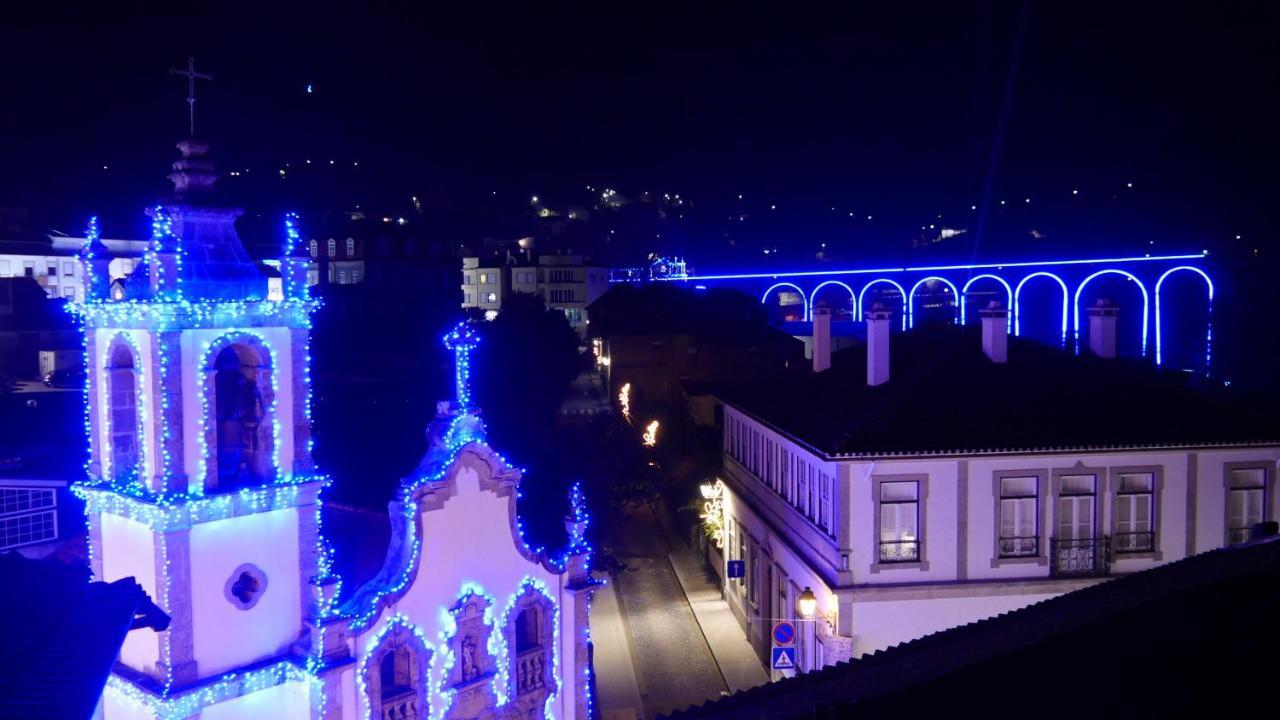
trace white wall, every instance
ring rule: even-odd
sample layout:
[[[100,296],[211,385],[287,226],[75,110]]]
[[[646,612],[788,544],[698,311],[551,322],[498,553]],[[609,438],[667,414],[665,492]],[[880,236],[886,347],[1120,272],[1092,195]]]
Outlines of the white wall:
[[[127,577],[134,577],[150,598],[158,601],[155,562],[155,542],[151,530],[140,522],[114,515],[101,514],[102,546],[91,549],[102,557],[102,581],[110,582]],[[127,633],[120,655],[121,662],[135,670],[146,673],[152,671],[159,657],[159,640],[157,634],[148,629]]]
[[[200,676],[204,677],[282,653],[296,638],[301,626],[299,535],[297,509],[290,508],[199,524],[190,530],[191,580],[194,654]],[[268,585],[255,606],[242,611],[225,597],[225,584],[237,567],[245,563],[254,563],[266,576]]]
[[[860,656],[936,632],[990,617],[1053,597],[1060,593],[995,596],[959,597],[941,599],[897,600],[854,602],[852,606],[854,634],[854,655]]]

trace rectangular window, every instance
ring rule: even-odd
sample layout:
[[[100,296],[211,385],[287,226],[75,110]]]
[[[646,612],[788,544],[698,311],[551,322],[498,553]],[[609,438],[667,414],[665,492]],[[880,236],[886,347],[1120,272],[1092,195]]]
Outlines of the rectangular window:
[[[355,254],[355,242],[354,238],[346,238],[346,255],[349,257],[353,257]]]
[[[832,530],[831,515],[831,502],[830,477],[824,472],[819,472],[821,491],[820,524],[829,534]]]
[[[1065,475],[1060,477],[1060,489],[1058,501],[1058,539],[1062,541],[1076,541],[1093,540],[1095,536],[1096,498],[1096,475]]]
[[[23,265],[24,273],[25,277],[35,277],[35,266],[34,261],[25,261]]]
[[[883,482],[879,485],[880,522],[879,545],[879,562],[914,562],[919,560],[920,535],[918,526],[919,512],[919,483],[915,481]]]
[[[58,274],[58,266],[56,262],[47,262],[47,276],[52,277],[56,277]]]
[[[482,284],[487,284],[490,282],[488,273],[480,273],[479,276],[479,282]]]
[[[1266,520],[1266,507],[1267,503],[1266,490],[1266,468],[1256,468],[1234,469],[1229,471],[1228,516],[1228,543],[1236,543],[1248,541],[1251,527]]]
[[[1155,548],[1154,505],[1154,473],[1123,473],[1117,477],[1115,550],[1119,553],[1150,552]]]
[[[0,551],[34,543],[55,539],[57,535],[56,504],[56,492],[50,489],[38,488],[0,488]]]
[[[1004,477],[999,479],[1000,489],[1000,517],[999,556],[1004,558],[1035,556],[1039,554],[1038,515],[1038,478],[1034,476],[1026,477]]]
[[[69,300],[74,302],[76,298],[76,291],[75,287],[62,287],[62,293],[63,297]]]
[[[64,261],[62,265],[62,272],[64,276],[72,276],[76,273],[74,272],[75,264],[69,261]]]

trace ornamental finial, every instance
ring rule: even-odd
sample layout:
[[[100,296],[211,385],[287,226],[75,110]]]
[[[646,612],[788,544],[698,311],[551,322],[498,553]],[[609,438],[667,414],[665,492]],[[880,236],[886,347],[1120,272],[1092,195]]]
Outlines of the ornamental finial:
[[[468,323],[460,322],[448,333],[443,337],[444,346],[455,353],[455,369],[456,401],[461,409],[466,410],[472,408],[470,381],[470,352],[480,343],[480,338]]]

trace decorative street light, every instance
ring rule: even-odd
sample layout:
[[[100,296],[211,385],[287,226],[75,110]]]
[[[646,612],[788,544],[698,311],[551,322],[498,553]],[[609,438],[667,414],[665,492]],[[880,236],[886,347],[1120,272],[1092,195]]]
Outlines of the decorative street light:
[[[797,598],[797,610],[800,616],[806,620],[811,620],[816,612],[817,606],[817,599],[814,593],[810,587],[807,585]]]

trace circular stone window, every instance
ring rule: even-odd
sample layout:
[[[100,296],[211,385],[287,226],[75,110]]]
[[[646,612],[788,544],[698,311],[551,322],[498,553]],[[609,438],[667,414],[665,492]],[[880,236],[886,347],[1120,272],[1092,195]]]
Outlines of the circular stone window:
[[[236,568],[226,582],[224,588],[224,594],[228,601],[241,610],[249,610],[254,606],[265,592],[267,587],[267,577],[258,567],[250,563],[246,563]]]

